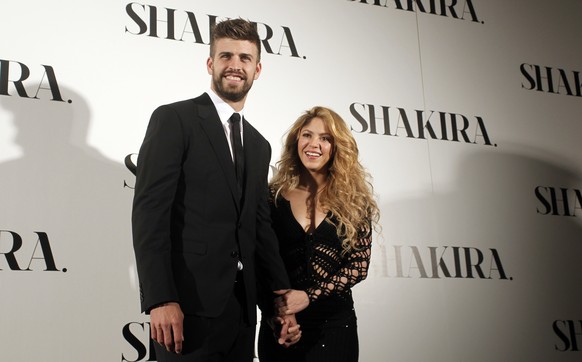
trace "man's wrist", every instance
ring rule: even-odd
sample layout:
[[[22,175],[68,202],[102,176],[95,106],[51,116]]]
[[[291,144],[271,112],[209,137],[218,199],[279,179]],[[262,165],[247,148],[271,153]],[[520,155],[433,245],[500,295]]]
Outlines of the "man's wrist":
[[[174,301],[166,301],[168,302],[164,302],[156,304],[149,308],[149,310],[150,312],[155,309],[157,308],[166,306],[174,304],[178,304],[178,302]]]

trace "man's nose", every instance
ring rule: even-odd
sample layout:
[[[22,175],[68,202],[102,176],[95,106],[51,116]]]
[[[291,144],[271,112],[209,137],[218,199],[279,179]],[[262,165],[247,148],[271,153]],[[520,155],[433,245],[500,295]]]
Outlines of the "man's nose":
[[[237,57],[232,57],[229,61],[228,66],[230,69],[239,71],[242,68],[241,65],[242,64],[239,58]]]

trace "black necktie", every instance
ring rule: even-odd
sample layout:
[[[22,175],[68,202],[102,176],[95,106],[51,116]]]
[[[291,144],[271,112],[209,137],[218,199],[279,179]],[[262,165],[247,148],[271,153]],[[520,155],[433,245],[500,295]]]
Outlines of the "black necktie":
[[[231,126],[232,148],[233,146],[234,162],[236,175],[240,190],[242,191],[243,187],[244,160],[244,154],[241,137],[240,122],[241,121],[239,113],[235,113],[228,119]]]

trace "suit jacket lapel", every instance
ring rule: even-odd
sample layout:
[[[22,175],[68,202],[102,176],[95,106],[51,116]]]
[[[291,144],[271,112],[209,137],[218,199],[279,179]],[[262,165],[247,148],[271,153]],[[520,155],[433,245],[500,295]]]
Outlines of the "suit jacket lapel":
[[[240,212],[240,203],[241,197],[238,188],[235,171],[229,146],[220,119],[212,102],[208,96],[205,94],[197,99],[206,100],[208,101],[199,104],[199,108],[200,123],[202,127],[209,139],[219,164],[224,173],[230,190],[238,211]]]

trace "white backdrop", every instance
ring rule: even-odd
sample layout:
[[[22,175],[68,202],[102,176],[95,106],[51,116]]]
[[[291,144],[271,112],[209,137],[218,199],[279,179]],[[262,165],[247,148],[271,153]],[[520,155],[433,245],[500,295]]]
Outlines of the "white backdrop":
[[[211,20],[239,16],[255,22],[270,49],[263,48],[263,72],[247,100],[246,115],[273,145],[273,165],[278,159],[282,136],[299,114],[317,104],[332,107],[350,124],[360,147],[361,159],[372,175],[382,214],[382,232],[375,236],[370,277],[355,288],[362,361],[579,361],[582,355],[582,290],[582,178],[581,13],[580,1],[423,0],[213,1],[160,0],[83,2],[68,0],[53,2],[8,0],[2,4],[0,60],[0,360],[13,361],[151,361],[146,317],[140,314],[130,227],[134,178],[123,159],[138,152],[151,112],[161,104],[194,97],[207,90],[211,81],[205,69]]]

